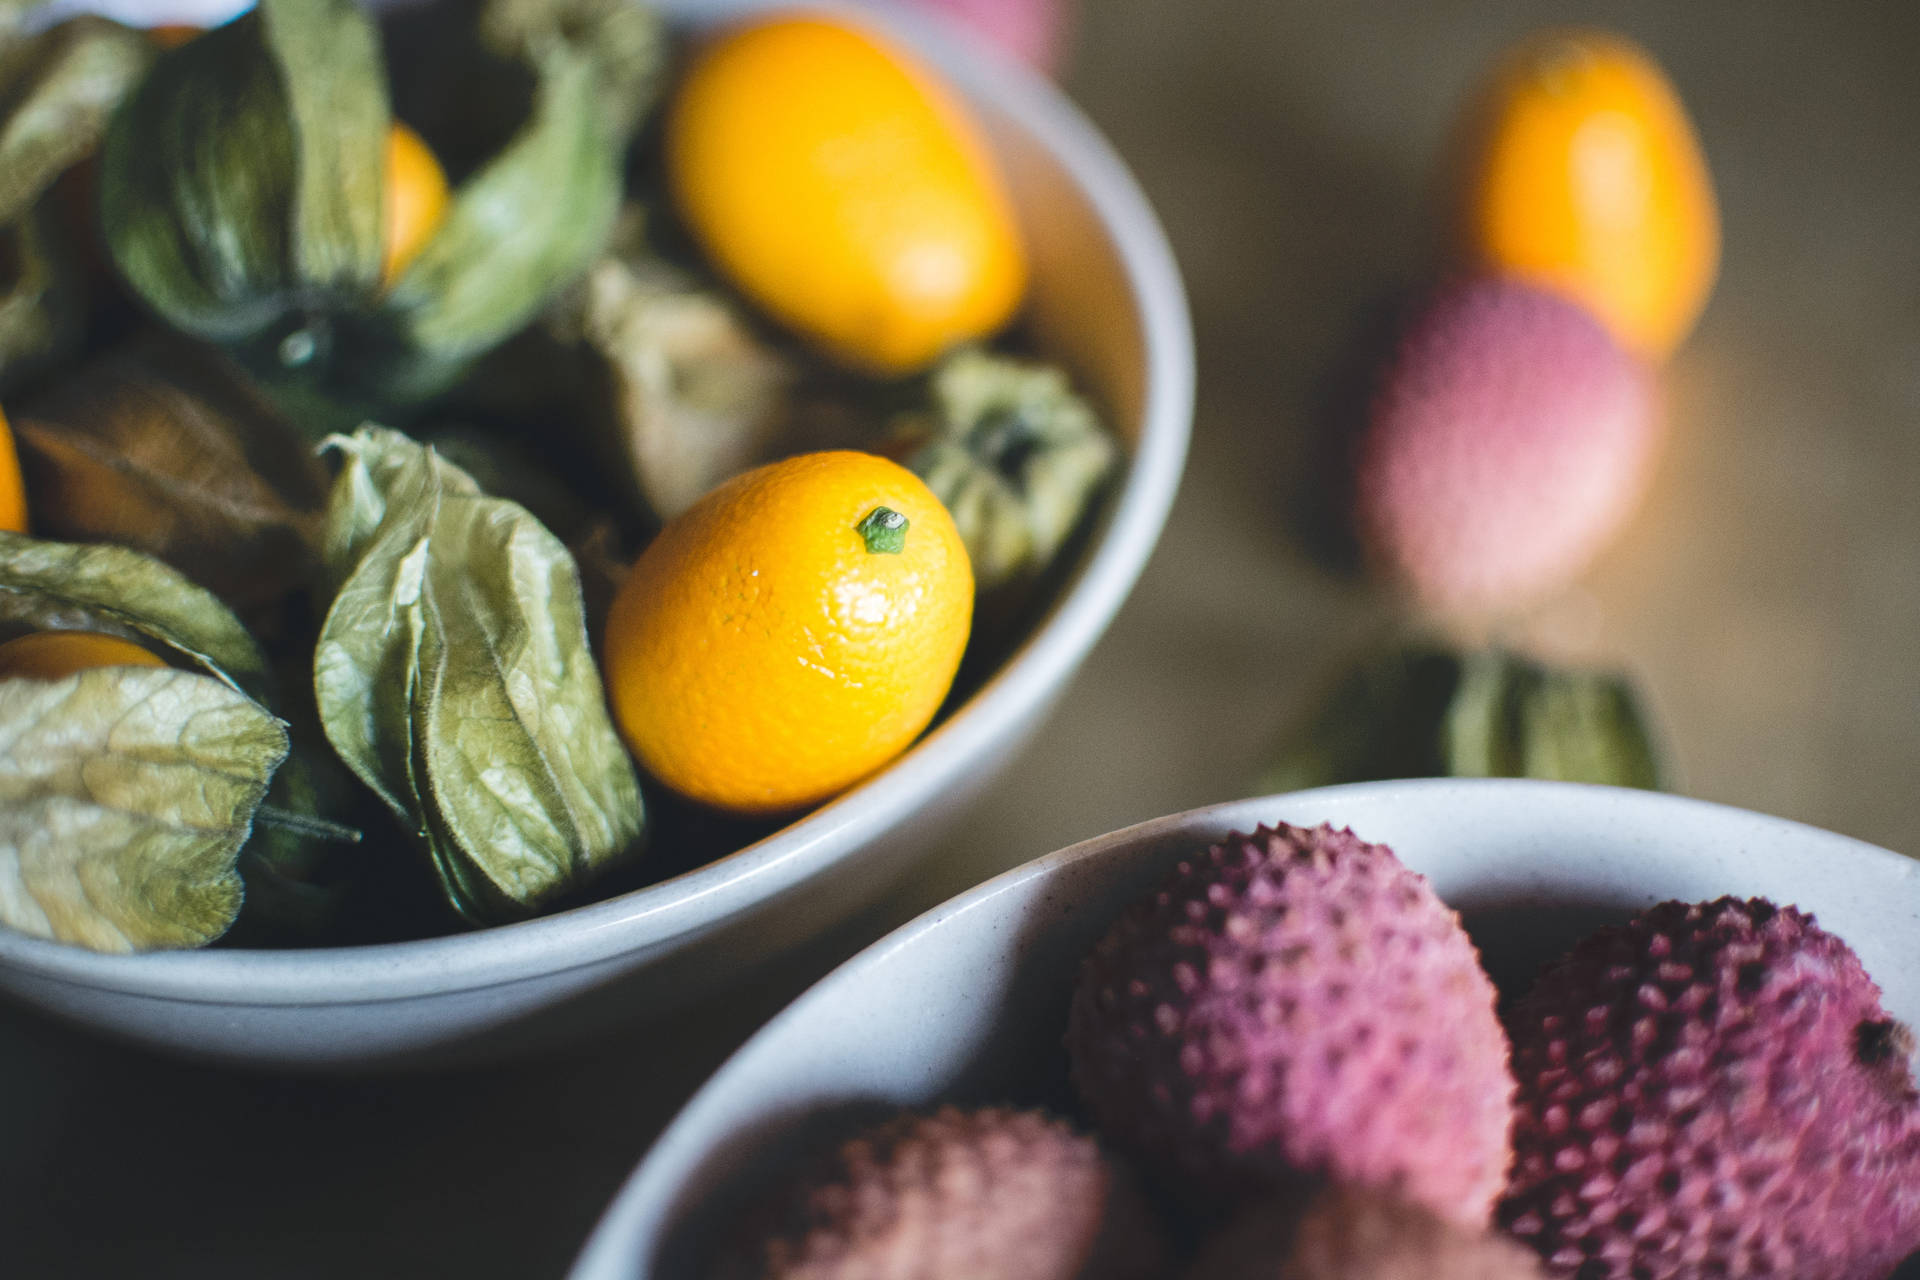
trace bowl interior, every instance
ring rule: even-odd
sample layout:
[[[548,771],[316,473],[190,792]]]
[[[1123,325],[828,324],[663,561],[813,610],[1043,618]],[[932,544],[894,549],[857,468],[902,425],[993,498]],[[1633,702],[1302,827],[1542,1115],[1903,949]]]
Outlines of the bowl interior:
[[[875,14],[877,20],[928,58],[976,106],[1009,177],[1032,254],[1032,291],[1026,322],[1039,349],[1068,366],[1106,411],[1131,452],[1125,469],[1045,613],[989,679],[899,761],[846,795],[729,855],[590,905],[476,933],[373,946],[277,952],[232,949],[134,956],[99,955],[0,930],[0,983],[8,967],[85,987],[163,999],[253,1005],[311,1005],[408,998],[468,990],[681,945],[800,886],[890,830],[909,824],[917,811],[997,766],[1082,659],[1131,587],[1164,522],[1183,459],[1192,394],[1191,343],[1183,298],[1166,242],[1139,192],[1103,140],[1051,89],[1026,72],[1000,63],[937,21]],[[677,26],[694,29],[777,4],[780,0],[655,0]],[[146,21],[164,16],[165,1],[136,11]],[[242,7],[230,0],[208,0],[203,8]]]
[[[1044,1103],[1071,1108],[1062,1038],[1073,977],[1081,958],[1122,908],[1149,889],[1184,854],[1258,822],[1334,823],[1391,846],[1459,910],[1502,991],[1515,990],[1587,932],[1661,900],[1760,895],[1806,908],[1857,950],[1896,1016],[1911,1023],[1920,1012],[1920,864],[1872,846],[1786,821],[1666,795],[1538,782],[1431,781],[1365,784],[1227,804],[1163,819],[1084,843],[1009,873],[937,909],[871,948],[828,977],[748,1043],[689,1104],[623,1190],[577,1265],[576,1280],[693,1274],[717,1232],[794,1153],[874,1110],[940,1101]]]

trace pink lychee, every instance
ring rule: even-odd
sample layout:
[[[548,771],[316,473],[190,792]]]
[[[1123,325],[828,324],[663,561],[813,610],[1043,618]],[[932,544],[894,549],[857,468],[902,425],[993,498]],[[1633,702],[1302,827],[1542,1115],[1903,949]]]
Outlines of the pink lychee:
[[[1211,1204],[1225,1205],[1287,1185],[1328,1178],[1389,1192],[1472,1228],[1484,1225],[1507,1172],[1513,1086],[1493,988],[1457,915],[1388,849],[1327,826],[1307,829],[1283,825],[1229,838],[1182,861],[1163,887],[1120,917],[1083,965],[1072,1002],[1068,1039],[1074,1081],[1101,1130],[1152,1170]]]
[[[1880,992],[1848,945],[1793,907],[1724,898],[1700,904],[1668,902],[1588,939],[1538,981],[1510,1018],[1520,1088],[1514,1173],[1499,1215],[1512,1234],[1535,1247],[1555,1273],[1593,1280],[1793,1277],[1797,1280],[1881,1280],[1920,1243],[1920,1099],[1909,1062],[1913,1039],[1881,1006]]]
[[[1356,527],[1370,558],[1427,604],[1445,610],[1498,609],[1540,596],[1576,577],[1621,529],[1642,496],[1656,451],[1659,419],[1652,375],[1577,304],[1516,280],[1482,276],[1452,283],[1431,294],[1413,315],[1381,375],[1358,446],[1355,481]]]
[[[1160,1274],[1166,1257],[1156,1221],[1128,1175],[1093,1139],[1041,1110],[943,1108],[931,1114],[905,1113],[846,1142],[825,1162],[769,1207],[773,1229],[733,1266],[735,1274],[767,1280],[942,1280],[992,1276],[1000,1280],[1150,1280]]]

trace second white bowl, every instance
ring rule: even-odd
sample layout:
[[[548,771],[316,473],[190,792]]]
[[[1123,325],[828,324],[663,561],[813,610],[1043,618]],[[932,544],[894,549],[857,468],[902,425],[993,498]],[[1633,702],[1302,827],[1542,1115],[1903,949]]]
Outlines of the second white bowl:
[[[1596,927],[1660,901],[1758,895],[1801,906],[1853,947],[1884,990],[1887,1009],[1912,1026],[1920,1012],[1920,863],[1864,843],[1787,821],[1673,796],[1618,789],[1510,780],[1446,780],[1362,784],[1224,804],[1163,818],[1076,845],[1008,873],[928,913],[857,956],[810,990],[737,1052],[679,1115],[621,1191],[575,1266],[573,1280],[692,1276],[744,1202],[828,1121],[854,1110],[1066,1098],[1063,1033],[1072,984],[1081,959],[1122,909],[1160,880],[1180,857],[1259,823],[1334,824],[1391,847],[1461,913],[1497,983],[1511,990]]]

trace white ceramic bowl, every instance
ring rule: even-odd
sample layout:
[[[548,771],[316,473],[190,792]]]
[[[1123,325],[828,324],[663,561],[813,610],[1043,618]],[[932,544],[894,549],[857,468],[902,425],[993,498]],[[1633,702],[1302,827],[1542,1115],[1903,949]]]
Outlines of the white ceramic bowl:
[[[1162,231],[1131,177],[1102,138],[1055,89],[938,22],[888,13],[882,20],[972,99],[1008,172],[1033,256],[1030,322],[1043,350],[1068,364],[1108,410],[1129,447],[1129,462],[1069,580],[1034,632],[988,682],[905,756],[868,782],[771,836],[707,866],[606,901],[520,924],[412,943],[288,952],[224,950],[127,956],[101,955],[0,930],[0,990],[66,1018],[153,1046],[219,1058],[280,1066],[347,1067],[489,1055],[658,1010],[763,963],[868,903],[1029,737],[1126,597],[1160,533],[1185,459],[1193,391],[1191,335],[1181,284]],[[657,0],[674,19],[699,27],[770,3],[766,0]],[[134,6],[150,20],[167,6]]]
[[[1063,1037],[1071,987],[1079,962],[1123,907],[1151,889],[1184,854],[1262,822],[1333,823],[1389,845],[1461,914],[1502,988],[1519,985],[1593,928],[1665,899],[1704,900],[1730,893],[1798,904],[1855,948],[1896,1016],[1912,1025],[1920,1010],[1920,863],[1879,848],[1784,820],[1656,793],[1531,781],[1441,780],[1360,784],[1219,805],[1149,822],[1094,839],[1017,868],[929,912],[858,955],[816,985],[739,1050],[681,1112],[621,1191],[576,1263],[571,1280],[674,1280],[693,1273],[715,1231],[826,1118],[853,1109],[1066,1097]]]

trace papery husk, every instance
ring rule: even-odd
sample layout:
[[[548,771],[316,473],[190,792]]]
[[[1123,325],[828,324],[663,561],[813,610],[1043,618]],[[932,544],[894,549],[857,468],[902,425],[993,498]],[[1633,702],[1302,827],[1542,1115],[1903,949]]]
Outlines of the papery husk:
[[[9,37],[5,21],[0,19],[0,225],[12,224],[36,204],[61,173],[95,152],[116,106],[147,72],[157,51],[145,34],[99,16],[82,15],[29,37],[16,30]],[[16,4],[9,11],[17,18],[25,8]]]
[[[789,426],[787,407],[801,375],[794,362],[758,339],[747,326],[736,302],[663,264],[634,264],[604,258],[588,274],[581,323],[583,341],[603,362],[606,392],[625,460],[649,509],[662,521],[673,518],[722,481],[778,454]]]
[[[202,339],[233,344],[285,325],[290,336],[308,312],[323,315],[372,296],[381,281],[383,164],[389,117],[377,32],[353,0],[264,0],[259,8],[165,53],[112,121],[103,152],[100,181],[102,229],[114,262],[136,293],[175,327]],[[285,352],[289,366],[311,363],[323,353],[308,349],[302,361]]]
[[[629,138],[639,127],[661,95],[666,80],[668,49],[664,24],[652,6],[632,0],[487,0],[478,23],[481,40],[498,54],[535,66],[546,50],[560,44],[583,54],[593,60],[600,86],[597,97],[604,124],[610,135]]]
[[[63,175],[74,174],[96,154],[113,111],[150,68],[156,49],[143,33],[101,17],[83,15],[31,34],[23,26],[27,6],[11,5],[0,19],[0,396],[11,396],[78,352],[84,341],[89,308],[91,216],[76,217],[74,208],[53,189]]]
[[[578,469],[553,466],[560,449],[550,446],[536,451],[527,440],[506,431],[460,426],[438,426],[415,433],[444,459],[471,476],[484,492],[522,505],[565,544],[578,570],[590,638],[598,643],[613,595],[647,538],[644,530],[615,518],[606,508],[604,486],[594,485],[590,493],[575,487],[583,478]]]
[[[147,336],[102,355],[23,404],[15,414],[14,429],[35,529],[46,536],[77,542],[109,542],[135,548],[166,562],[244,612],[266,606],[311,583],[318,568],[317,539],[327,493],[326,471],[304,440],[212,352],[184,341]]]
[[[314,655],[314,684],[322,725],[337,754],[406,827],[427,855],[450,906],[474,924],[526,917],[577,891],[637,854],[644,823],[638,775],[613,726],[591,651],[577,569],[565,548],[520,505],[483,494],[469,475],[400,433],[368,427],[329,443],[344,456],[330,499],[325,545],[329,568],[338,584]]]
[[[925,405],[893,419],[884,449],[918,474],[950,510],[972,558],[975,579],[982,596],[1019,596],[1044,573],[1088,513],[1119,458],[1118,446],[1089,402],[1074,391],[1064,373],[1048,365],[967,349],[951,355],[929,377]]]
[[[267,659],[246,627],[222,601],[163,562],[130,548],[109,544],[78,544],[0,530],[0,640],[28,631],[69,629],[102,632],[132,640],[165,655],[177,666],[192,666],[239,691],[265,703],[271,682]]]
[[[1496,648],[1459,652],[1421,644],[1379,653],[1354,668],[1310,722],[1288,742],[1255,785],[1259,792],[1282,792],[1350,782],[1423,777],[1526,777],[1658,789],[1667,782],[1664,761],[1637,689],[1624,673],[1556,667]]]
[[[460,393],[461,403],[493,410],[542,434],[567,431],[570,448],[591,460],[622,508],[658,524],[670,519],[724,480],[766,462],[805,451],[870,444],[880,418],[860,408],[858,391],[756,324],[742,304],[696,266],[661,251],[649,237],[649,217],[640,205],[628,204],[616,225],[608,252],[525,333],[483,365]]]
[[[396,281],[381,278],[384,163],[390,111],[378,31],[352,0],[263,0],[257,10],[165,54],[109,131],[101,178],[102,226],[115,263],[145,303],[177,329],[225,345],[311,435],[416,406],[452,385],[469,363],[523,326],[598,255],[619,200],[626,133],[614,127],[603,97],[606,58],[563,39],[524,39],[531,84],[525,119],[455,187],[445,218]]]
[[[168,659],[169,667],[123,666],[91,669],[60,679],[0,678],[0,925],[108,952],[205,945],[225,933],[241,907],[242,883],[236,864],[264,795],[288,751],[287,728],[267,707],[271,678],[264,655],[237,617],[215,597],[161,562],[123,546],[74,544],[0,531],[0,638],[35,631],[80,630],[124,637]]]
[[[460,367],[527,324],[598,256],[614,223],[623,184],[620,163],[624,139],[607,131],[595,101],[600,85],[593,60],[565,46],[549,46],[541,52],[532,116],[501,153],[457,189],[445,221],[392,288],[382,310],[383,327],[429,369],[415,385],[403,369],[387,378],[395,393],[414,401],[445,388]]]
[[[223,935],[239,911],[243,889],[235,864],[263,794],[287,751],[285,728],[258,703],[215,679],[186,670],[125,666],[86,670],[60,680],[0,679],[0,926],[108,953],[201,946]]]

